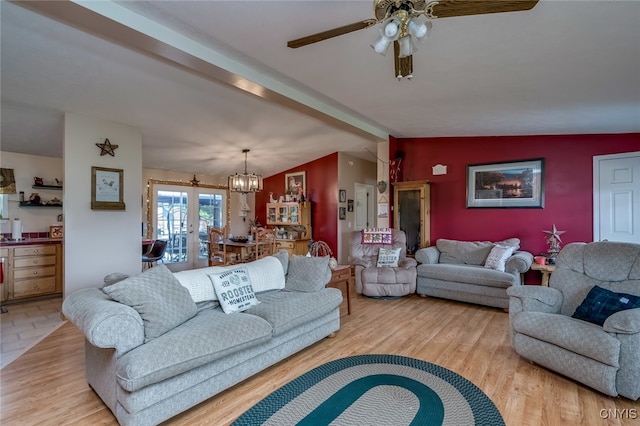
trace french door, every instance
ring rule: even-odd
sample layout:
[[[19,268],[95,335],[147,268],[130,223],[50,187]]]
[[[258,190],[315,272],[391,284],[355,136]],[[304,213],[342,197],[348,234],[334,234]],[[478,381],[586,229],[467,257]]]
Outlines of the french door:
[[[207,266],[208,242],[207,231],[208,226],[222,227],[227,225],[228,216],[227,211],[228,198],[226,189],[166,184],[154,184],[152,192],[150,223],[152,227],[151,237],[155,239],[168,241],[167,247],[163,261],[173,272]]]

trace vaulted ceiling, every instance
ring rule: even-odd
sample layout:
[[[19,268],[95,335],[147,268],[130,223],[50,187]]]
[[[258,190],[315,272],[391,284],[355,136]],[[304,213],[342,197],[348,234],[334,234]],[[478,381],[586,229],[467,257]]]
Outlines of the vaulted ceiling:
[[[412,80],[395,80],[392,53],[383,58],[370,48],[380,29],[375,26],[297,49],[287,48],[286,41],[373,17],[372,1],[102,1],[77,4],[69,2],[1,2],[1,150],[62,157],[63,112],[74,112],[136,126],[143,131],[143,167],[225,176],[240,169],[243,159],[241,149],[250,147],[249,170],[268,176],[336,151],[344,151],[373,160],[376,144],[391,136],[406,137],[613,133],[640,132],[640,1],[565,1],[541,0],[531,11],[436,19],[429,37],[417,47]]]

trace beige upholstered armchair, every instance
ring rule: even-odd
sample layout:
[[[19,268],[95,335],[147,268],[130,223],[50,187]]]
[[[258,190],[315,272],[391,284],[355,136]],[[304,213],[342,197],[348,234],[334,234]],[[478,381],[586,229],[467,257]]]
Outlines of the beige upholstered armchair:
[[[357,294],[373,297],[402,296],[416,292],[416,263],[415,259],[406,257],[406,236],[403,231],[393,230],[392,240],[387,243],[368,243],[363,240],[363,231],[355,231],[350,234],[350,263],[355,266],[355,285]],[[391,248],[399,251],[397,266],[378,266],[381,248],[384,252]]]
[[[558,257],[556,270],[551,274],[549,287],[531,286],[516,286],[508,288],[507,292],[510,296],[509,315],[512,345],[519,354],[528,359],[606,394],[614,396],[620,395],[636,401],[640,396],[640,244],[612,242],[570,243],[562,249]]]

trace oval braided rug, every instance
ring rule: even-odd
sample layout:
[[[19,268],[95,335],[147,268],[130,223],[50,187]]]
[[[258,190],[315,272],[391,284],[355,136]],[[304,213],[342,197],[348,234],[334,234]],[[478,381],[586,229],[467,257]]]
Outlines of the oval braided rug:
[[[394,355],[359,355],[331,361],[308,372],[273,392],[234,421],[233,426],[278,425],[371,425],[400,426],[404,425],[505,426],[501,415],[491,400],[476,386],[468,380],[450,370],[428,362],[412,358]]]

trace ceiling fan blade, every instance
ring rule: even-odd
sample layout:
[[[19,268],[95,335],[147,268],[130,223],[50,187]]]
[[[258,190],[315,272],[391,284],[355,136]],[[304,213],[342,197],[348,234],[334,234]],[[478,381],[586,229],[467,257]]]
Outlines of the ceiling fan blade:
[[[377,23],[375,19],[366,20],[354,23],[337,28],[301,38],[287,42],[287,46],[291,48],[297,48],[331,38],[369,27]]]
[[[443,0],[436,3],[432,8],[432,13],[433,17],[440,18],[496,13],[531,10],[538,2],[538,0]]]

